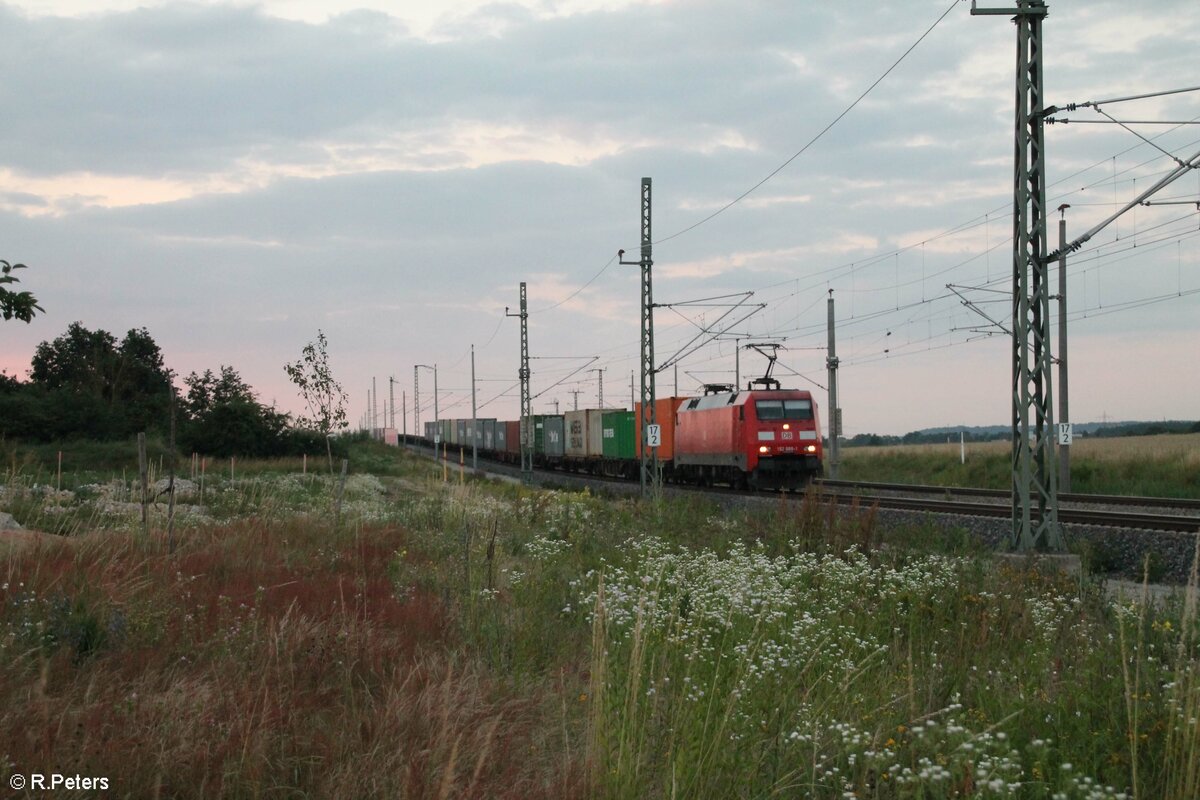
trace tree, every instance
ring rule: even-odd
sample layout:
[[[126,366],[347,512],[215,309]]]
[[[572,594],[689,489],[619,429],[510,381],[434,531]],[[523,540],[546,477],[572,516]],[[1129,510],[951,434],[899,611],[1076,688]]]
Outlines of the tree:
[[[218,376],[208,369],[201,375],[194,372],[183,380],[188,389],[183,405],[186,417],[183,441],[194,450],[218,456],[243,455],[266,457],[280,455],[289,448],[288,416],[261,404],[250,387],[232,367],[221,365]]]
[[[128,403],[138,398],[161,395],[165,391],[169,397],[172,374],[165,365],[161,350],[145,328],[129,329],[119,346],[115,391],[117,400]]]
[[[326,438],[330,469],[332,473],[332,450],[328,439],[333,433],[348,428],[345,407],[347,398],[342,386],[334,379],[328,362],[327,341],[322,331],[318,330],[317,341],[308,343],[303,349],[301,360],[284,365],[285,372],[297,387],[308,408],[310,417],[298,420],[316,429]]]
[[[19,283],[19,279],[10,274],[16,270],[28,268],[23,264],[12,264],[0,259],[0,313],[5,321],[14,318],[29,323],[37,311],[45,313],[43,308],[38,304],[35,296],[29,291],[14,292],[4,286]]]
[[[76,321],[61,337],[39,344],[31,363],[30,380],[22,382],[0,371],[0,437],[43,442],[79,437],[97,440],[122,439],[140,431],[163,430],[172,418],[173,374],[166,366],[158,345],[144,328],[130,330],[120,341],[104,330],[90,330]],[[217,371],[193,372],[183,380],[184,396],[178,400],[180,440],[195,451],[217,456],[234,455],[266,457],[313,452],[324,440],[331,458],[335,449],[314,427],[293,428],[290,416],[260,402],[256,394],[233,367],[221,365]]]
[[[48,389],[69,389],[74,392],[101,396],[111,402],[111,385],[115,374],[117,344],[114,335],[102,330],[90,331],[79,322],[69,324],[67,332],[50,342],[41,342],[37,347],[31,363],[30,377],[32,382]]]
[[[32,359],[30,375],[31,383],[48,390],[76,397],[80,402],[107,407],[109,422],[103,430],[80,431],[99,438],[123,436],[161,424],[167,417],[171,380],[159,348],[145,328],[130,330],[119,343],[111,333],[101,330],[91,331],[77,321],[70,325],[66,333],[52,341],[39,344]]]
[[[183,380],[188,389],[184,402],[187,413],[193,417],[203,416],[216,406],[240,401],[256,403],[257,399],[252,389],[231,366],[221,365],[219,369],[219,376],[207,369],[202,375],[193,372]]]

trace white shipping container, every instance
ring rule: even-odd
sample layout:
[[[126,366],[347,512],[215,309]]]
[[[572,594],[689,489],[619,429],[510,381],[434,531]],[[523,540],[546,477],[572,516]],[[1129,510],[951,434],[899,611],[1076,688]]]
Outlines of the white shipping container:
[[[598,408],[565,412],[566,455],[571,458],[600,458],[603,454],[603,432],[602,419],[603,411]]]

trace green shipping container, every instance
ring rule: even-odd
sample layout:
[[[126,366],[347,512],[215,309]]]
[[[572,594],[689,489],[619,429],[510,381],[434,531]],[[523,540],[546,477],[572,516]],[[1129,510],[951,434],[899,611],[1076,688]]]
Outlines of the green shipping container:
[[[533,425],[533,452],[539,454],[545,454],[545,425],[547,418],[551,415],[539,415],[535,414],[530,418]]]
[[[550,457],[560,457],[564,456],[565,438],[564,415],[533,415],[534,431],[534,454]]]
[[[604,413],[602,419],[603,455],[605,459],[626,459],[631,460],[635,458],[634,411],[613,411]]]

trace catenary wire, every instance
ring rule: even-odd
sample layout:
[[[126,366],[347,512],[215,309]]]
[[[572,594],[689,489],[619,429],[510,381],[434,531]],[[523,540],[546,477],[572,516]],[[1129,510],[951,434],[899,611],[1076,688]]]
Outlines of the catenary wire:
[[[705,224],[740,202],[776,176],[823,137],[847,115],[902,63],[949,14],[960,0],[954,0],[935,21],[897,60],[848,106],[800,149],[757,183],[719,209],[698,221],[676,232],[654,242],[655,246],[679,237]]]

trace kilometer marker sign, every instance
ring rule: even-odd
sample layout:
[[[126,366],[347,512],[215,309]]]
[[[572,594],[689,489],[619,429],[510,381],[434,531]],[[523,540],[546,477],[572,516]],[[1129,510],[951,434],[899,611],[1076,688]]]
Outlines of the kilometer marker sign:
[[[1073,441],[1073,423],[1057,423],[1056,425],[1058,436],[1058,444],[1061,446],[1070,446]]]
[[[646,428],[646,443],[649,448],[657,448],[661,446],[661,426],[658,424],[649,424]]]

